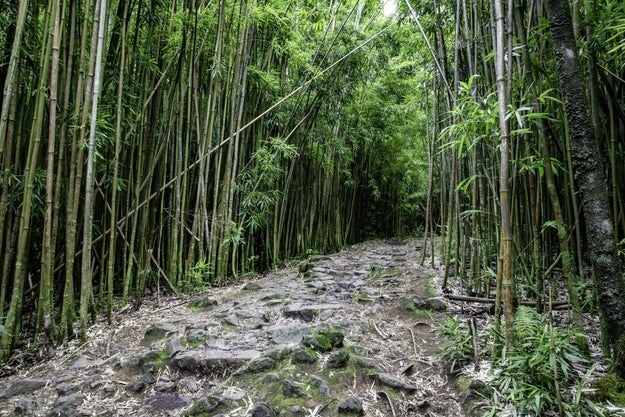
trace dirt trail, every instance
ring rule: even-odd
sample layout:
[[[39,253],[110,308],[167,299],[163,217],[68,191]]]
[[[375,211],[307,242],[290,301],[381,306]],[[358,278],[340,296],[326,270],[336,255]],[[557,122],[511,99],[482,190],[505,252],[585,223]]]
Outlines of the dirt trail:
[[[52,358],[0,380],[0,415],[49,416],[328,416],[345,415],[388,416],[464,416],[459,401],[436,357],[436,345],[433,328],[443,318],[445,305],[436,295],[437,282],[443,270],[437,265],[420,266],[422,243],[420,239],[395,240],[360,243],[336,254],[316,256],[293,267],[186,299],[149,297],[138,309],[118,312],[113,326],[99,323],[91,327],[89,342],[81,346],[75,340],[57,348]]]

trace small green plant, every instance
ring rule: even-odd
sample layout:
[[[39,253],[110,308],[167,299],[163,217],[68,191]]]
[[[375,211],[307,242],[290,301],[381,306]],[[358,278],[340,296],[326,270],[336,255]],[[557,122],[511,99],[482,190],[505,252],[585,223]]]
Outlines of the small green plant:
[[[457,372],[464,364],[470,360],[472,352],[472,338],[468,326],[464,326],[451,316],[446,316],[442,325],[437,328],[436,333],[437,338],[441,343],[439,351],[439,356],[449,364],[449,368],[451,373]]]
[[[587,386],[588,375],[580,377],[575,369],[587,364],[587,360],[580,351],[577,342],[580,336],[574,332],[554,327],[548,315],[540,314],[528,307],[520,306],[517,311],[515,319],[515,344],[509,349],[502,349],[500,356],[494,359],[495,365],[499,371],[492,383],[494,387],[492,407],[488,416],[513,415],[529,415],[536,416],[553,415],[576,416],[592,416],[603,415],[599,407],[593,403],[589,395],[590,390]]]
[[[210,276],[211,270],[210,262],[209,264],[203,257],[195,263],[195,265],[188,269],[186,273],[186,281],[183,286],[183,291],[196,292],[209,292],[211,288]]]
[[[359,291],[353,296],[352,297],[352,302],[357,303],[358,303],[368,298],[368,293],[363,291]]]

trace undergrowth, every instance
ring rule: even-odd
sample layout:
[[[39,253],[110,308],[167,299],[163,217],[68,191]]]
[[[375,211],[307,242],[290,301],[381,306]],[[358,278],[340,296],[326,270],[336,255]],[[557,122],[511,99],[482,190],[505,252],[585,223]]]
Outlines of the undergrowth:
[[[585,340],[585,336],[572,330],[554,327],[549,314],[540,314],[528,307],[520,306],[516,313],[514,327],[515,336],[513,345],[507,349],[502,343],[503,337],[492,327],[477,335],[481,358],[491,362],[490,397],[482,400],[484,416],[557,416],[574,417],[624,415],[613,413],[607,408],[594,401],[597,397],[590,386],[591,368],[587,357],[580,348],[579,341]],[[474,359],[473,338],[467,326],[449,316],[436,332],[441,343],[440,356],[447,362],[452,373],[458,373],[465,364]]]

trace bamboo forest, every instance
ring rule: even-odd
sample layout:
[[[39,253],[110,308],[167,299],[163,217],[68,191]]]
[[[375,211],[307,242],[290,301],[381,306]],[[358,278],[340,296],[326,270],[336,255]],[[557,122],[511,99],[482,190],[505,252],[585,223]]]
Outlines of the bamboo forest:
[[[0,363],[8,361],[17,349],[55,346],[71,339],[88,340],[88,328],[100,319],[112,323],[114,312],[159,291],[181,297],[227,285],[314,255],[333,253],[358,242],[412,236],[424,239],[423,265],[441,258],[445,269],[439,291],[460,286],[464,298],[493,300],[494,330],[482,341],[488,354],[508,363],[528,335],[522,332],[529,315],[541,323],[563,296],[569,302],[566,347],[584,356],[583,316],[590,314],[599,318],[602,349],[614,386],[620,386],[620,402],[625,404],[625,88],[625,3],[619,0],[489,0],[44,0],[0,0],[0,277]],[[568,371],[552,376],[553,414],[538,406],[533,414],[490,412],[495,415],[611,415],[591,404],[571,412],[558,390]],[[449,340],[460,340],[463,328],[446,323]],[[445,352],[457,359],[472,354],[459,351],[460,341]],[[542,342],[555,353],[553,331]]]

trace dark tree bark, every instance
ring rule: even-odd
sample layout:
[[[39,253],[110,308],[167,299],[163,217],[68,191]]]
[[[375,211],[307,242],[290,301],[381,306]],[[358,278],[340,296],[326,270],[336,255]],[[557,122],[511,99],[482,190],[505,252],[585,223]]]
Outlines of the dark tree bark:
[[[577,186],[580,192],[589,248],[589,255],[593,265],[596,287],[601,313],[604,345],[608,348],[614,362],[615,369],[621,376],[625,376],[625,293],[622,272],[615,255],[614,231],[605,176],[600,157],[599,148],[593,131],[583,79],[576,52],[576,45],[569,4],[567,0],[547,0],[552,35],[560,88],[571,133],[573,164]]]

